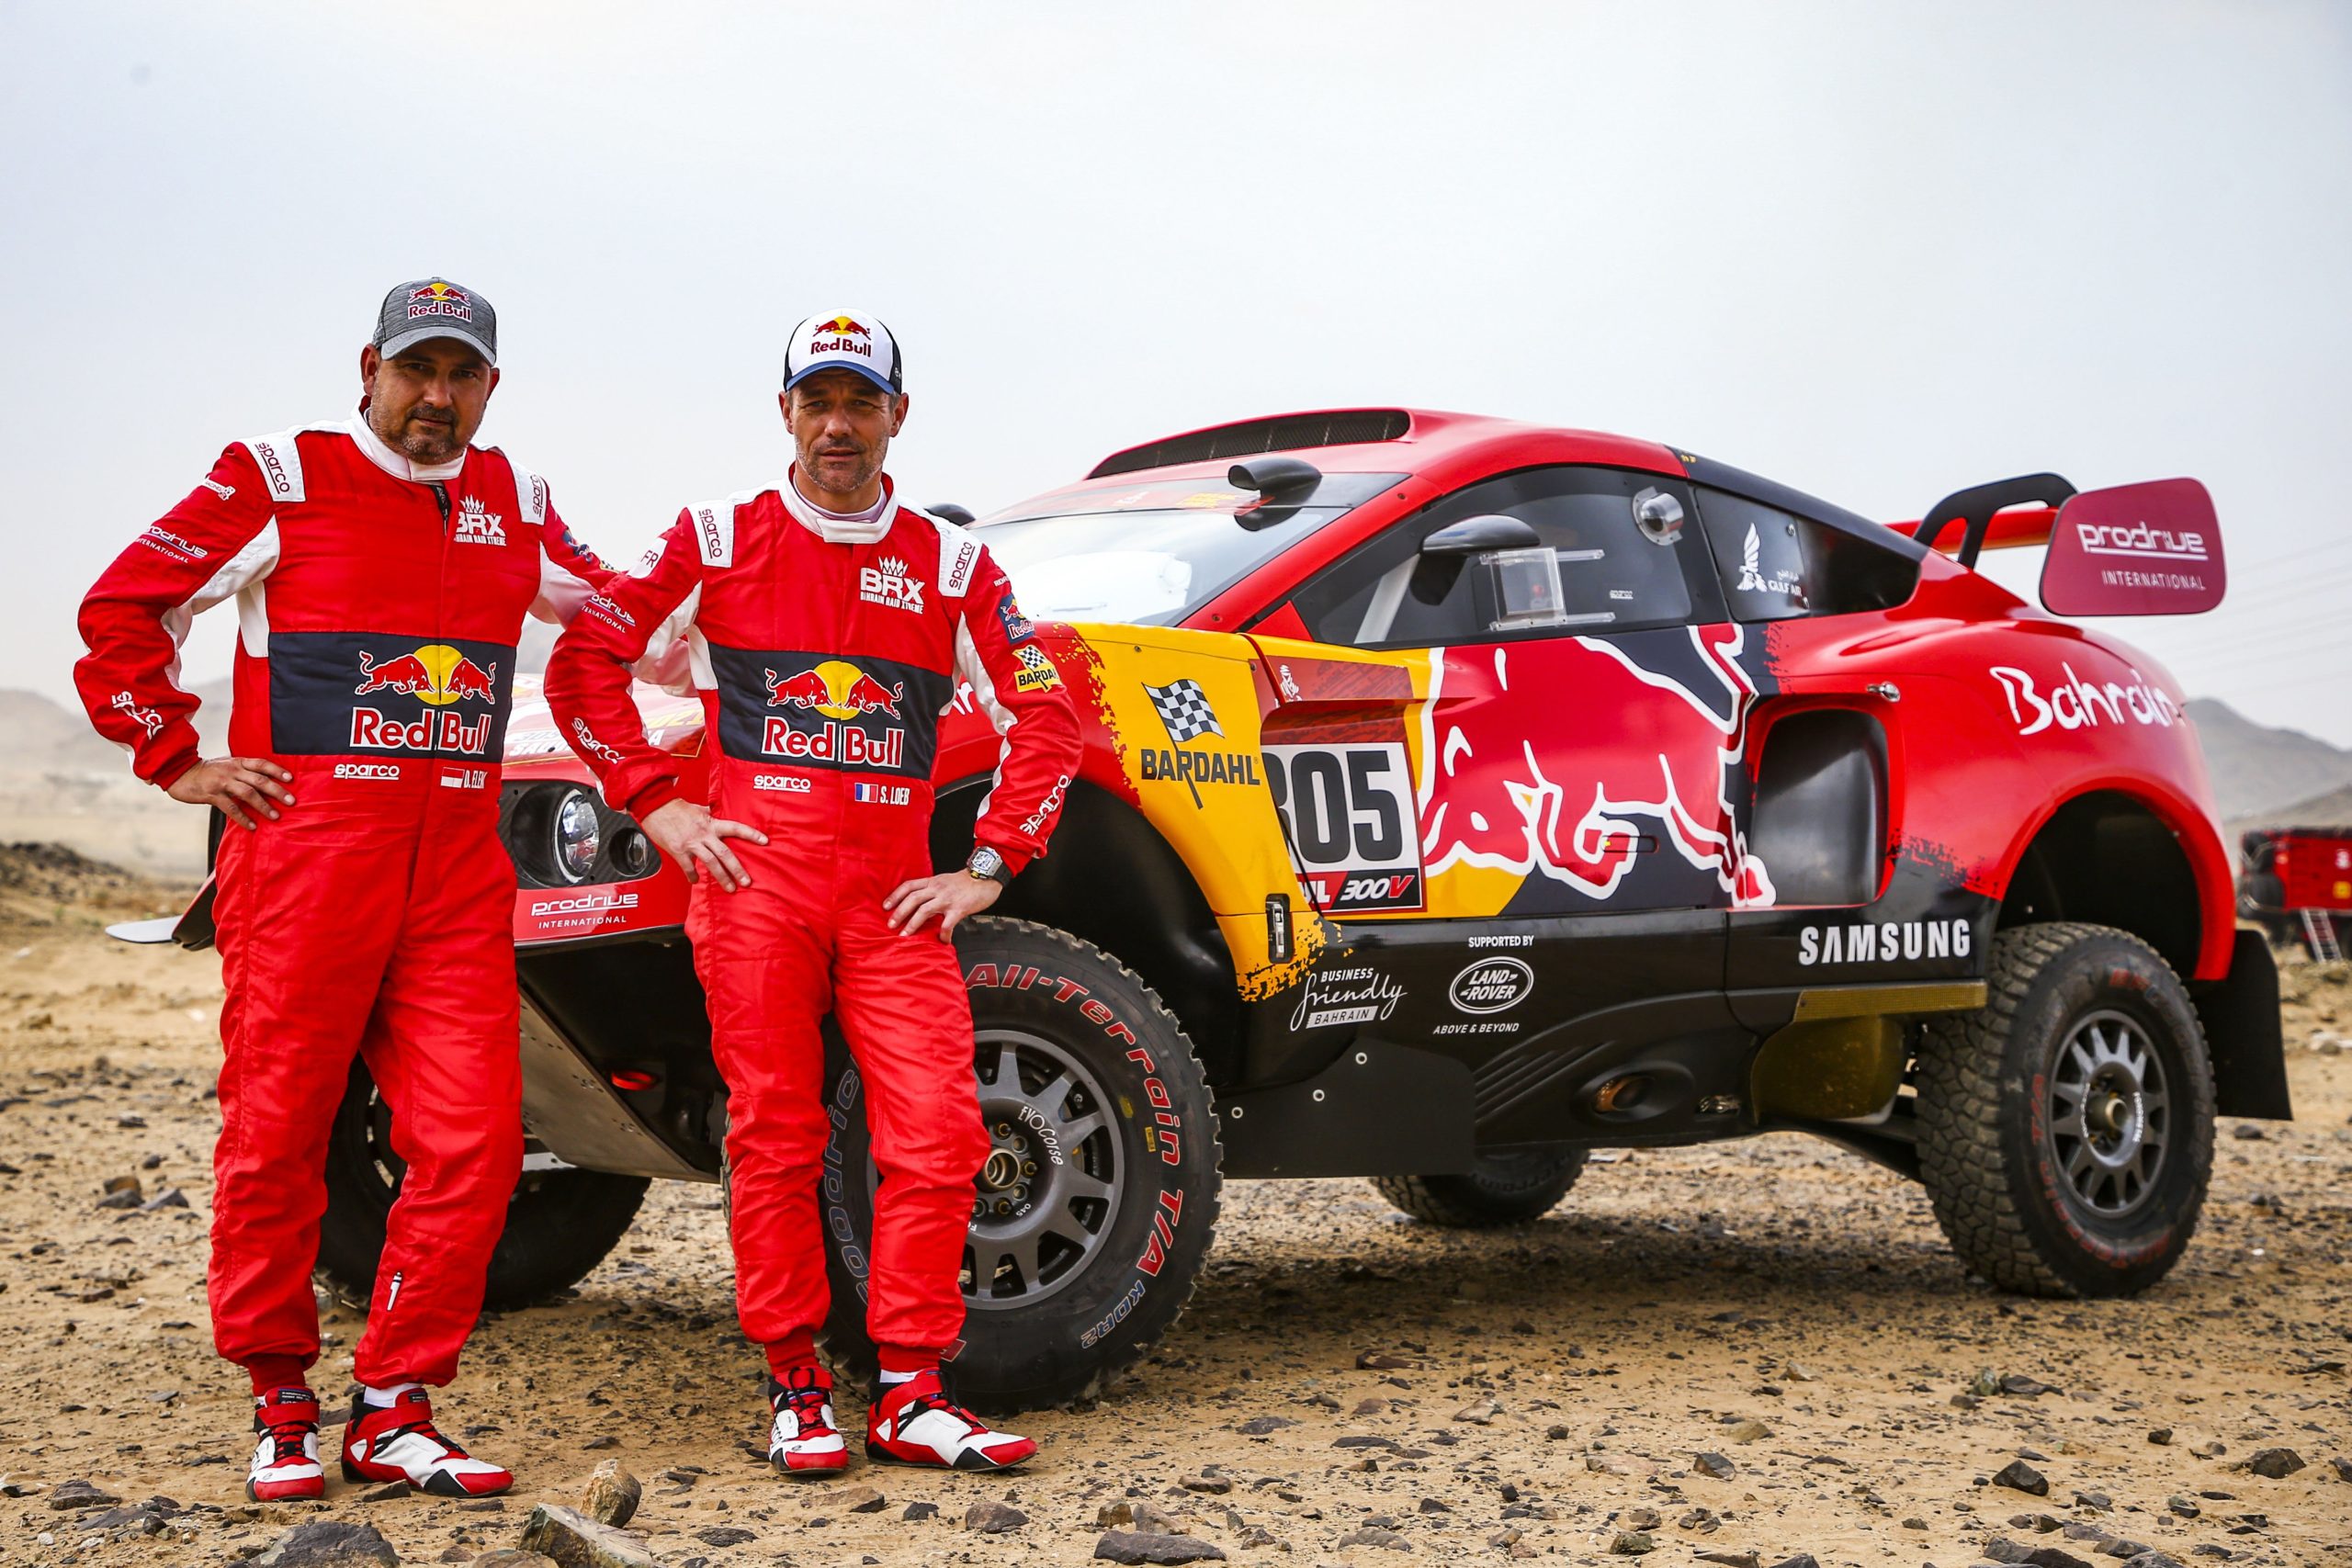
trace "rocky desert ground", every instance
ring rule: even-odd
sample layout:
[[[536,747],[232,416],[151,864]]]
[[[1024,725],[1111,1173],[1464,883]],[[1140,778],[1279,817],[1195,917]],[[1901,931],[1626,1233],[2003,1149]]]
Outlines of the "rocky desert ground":
[[[1359,1182],[1233,1184],[1195,1305],[1155,1355],[1091,1407],[1025,1417],[1044,1452],[1027,1474],[984,1479],[856,1468],[837,1486],[783,1483],[744,1447],[761,1427],[757,1358],[733,1328],[722,1217],[709,1188],[658,1187],[622,1247],[567,1301],[486,1319],[443,1412],[476,1449],[519,1472],[512,1497],[482,1504],[369,1495],[335,1479],[322,1506],[252,1507],[241,1495],[248,1406],[238,1378],[210,1358],[203,1294],[219,984],[214,955],[108,942],[102,923],[173,908],[176,892],[48,850],[0,852],[0,1562],[216,1564],[263,1555],[300,1524],[324,1519],[373,1528],[400,1562],[467,1563],[515,1544],[536,1505],[577,1505],[596,1464],[613,1459],[643,1483],[632,1531],[651,1560],[678,1568],[764,1564],[1081,1563],[1112,1529],[1185,1536],[1232,1562],[1299,1565],[1508,1560],[1959,1567],[1975,1562],[2352,1564],[2352,976],[2343,965],[2290,969],[2287,1019],[2296,1122],[2225,1125],[2201,1235],[2167,1281],[2137,1301],[2069,1303],[2000,1296],[1967,1277],[1949,1254],[1917,1189],[1825,1145],[1793,1136],[1598,1162],[1555,1213],[1522,1230],[1457,1235],[1407,1222]],[[318,1385],[335,1390],[359,1325],[338,1311]]]

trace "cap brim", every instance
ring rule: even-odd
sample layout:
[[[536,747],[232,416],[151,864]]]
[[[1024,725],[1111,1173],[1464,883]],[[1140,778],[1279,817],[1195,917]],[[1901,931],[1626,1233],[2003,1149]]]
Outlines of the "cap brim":
[[[469,332],[447,325],[434,325],[402,332],[377,345],[380,354],[389,357],[420,343],[435,339],[448,339],[463,343],[481,355],[487,364],[496,367],[496,355],[490,346]]]
[[[900,395],[899,389],[894,386],[888,378],[863,365],[846,360],[829,360],[804,368],[787,378],[783,389],[787,390],[811,377],[826,371],[838,370],[857,374],[893,396]]]

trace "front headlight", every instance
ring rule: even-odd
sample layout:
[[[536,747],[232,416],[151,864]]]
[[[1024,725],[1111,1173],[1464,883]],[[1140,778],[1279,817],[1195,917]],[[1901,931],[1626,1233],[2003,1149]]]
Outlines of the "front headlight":
[[[594,868],[602,843],[601,825],[594,802],[583,790],[572,789],[564,797],[551,817],[553,863],[566,881],[576,883],[585,880]]]

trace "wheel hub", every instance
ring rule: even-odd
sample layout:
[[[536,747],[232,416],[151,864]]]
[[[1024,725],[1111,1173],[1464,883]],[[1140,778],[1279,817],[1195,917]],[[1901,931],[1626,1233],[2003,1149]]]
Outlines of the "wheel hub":
[[[2170,1132],[2168,1088],[2162,1061],[2143,1025],[2120,1012],[2102,1010],[2079,1021],[2057,1048],[2048,1076],[2046,1112],[2049,1141],[2071,1199],[2099,1216],[2115,1218],[2137,1207],[2151,1191],[2165,1166]]]
[[[987,1030],[978,1035],[976,1059],[979,1107],[990,1145],[977,1177],[960,1283],[968,1307],[981,1312],[1031,1306],[1078,1279],[1108,1237],[1124,1190],[1124,1158],[1109,1098],[1096,1076],[1079,1057],[1056,1042],[1018,1031]],[[869,1162],[869,1191],[879,1179]]]

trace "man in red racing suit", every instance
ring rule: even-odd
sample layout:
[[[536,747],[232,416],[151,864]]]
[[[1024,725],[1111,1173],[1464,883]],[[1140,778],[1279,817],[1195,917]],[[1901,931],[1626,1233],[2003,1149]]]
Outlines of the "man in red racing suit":
[[[436,277],[393,288],[361,358],[363,400],[350,422],[302,426],[231,445],[199,485],[120,554],[82,604],[76,684],[96,727],[131,752],[134,772],[184,801],[218,807],[232,819],[217,855],[217,930],[225,988],[209,1294],[218,1353],[247,1369],[259,1406],[248,1492],[257,1499],[321,1496],[317,1400],[304,1376],[321,1348],[311,1273],[318,1247],[328,1138],[357,1050],[392,1112],[391,1147],[405,1163],[353,1371],[361,1386],[345,1435],[345,1472],[461,1496],[505,1490],[512,1476],[439,1437],[422,1385],[447,1383],[482,1301],[487,1263],[503,1227],[521,1157],[513,864],[496,834],[503,746],[523,615],[567,619],[611,573],[564,528],[543,481],[495,449],[469,446],[496,381],[494,314],[481,297]],[[177,685],[178,649],[192,615],[233,598],[240,621],[228,758],[200,759],[191,695]]]
[[[799,458],[784,485],[686,509],[633,575],[618,578],[559,641],[545,687],[561,732],[601,777],[605,792],[697,880],[687,922],[730,1106],[727,1145],[740,1320],[770,1360],[771,1460],[790,1474],[836,1471],[848,1462],[812,1340],[829,1305],[817,1192],[826,1134],[820,1020],[831,1011],[865,1076],[879,1187],[866,1324],[879,1352],[882,1384],[869,1409],[867,1452],[901,1462],[999,1470],[1035,1452],[1029,1440],[989,1429],[946,1398],[938,1370],[965,1317],[957,1279],[976,1181],[989,1147],[979,1116],[968,1001],[948,933],[1045,846],[1080,751],[1074,705],[989,552],[973,533],[899,503],[881,460],[905,413],[893,341],[879,321],[847,314],[812,319],[795,337],[782,403]],[[933,877],[928,843],[936,729],[962,679],[1005,741],[968,867]],[[660,631],[685,641],[707,718],[710,810],[679,797],[679,762],[647,743],[627,673]]]

